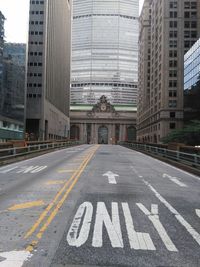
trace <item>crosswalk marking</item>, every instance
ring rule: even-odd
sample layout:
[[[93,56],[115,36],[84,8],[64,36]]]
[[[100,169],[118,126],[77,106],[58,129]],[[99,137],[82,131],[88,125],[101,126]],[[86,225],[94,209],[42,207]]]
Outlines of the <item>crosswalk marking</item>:
[[[140,203],[135,204],[137,205],[144,214],[148,216],[149,219],[152,223],[157,231],[164,244],[169,251],[173,251],[176,252],[178,251],[176,247],[173,243],[166,231],[164,227],[159,218],[158,211],[158,205],[153,204],[152,206],[151,204],[151,212],[142,204]]]
[[[134,228],[133,221],[128,204],[129,203],[122,203],[122,208],[124,213],[126,228],[131,248],[137,250],[156,250],[156,249],[151,238],[149,234],[147,233],[136,232]]]
[[[112,220],[110,217],[107,210],[104,202],[98,202],[97,205],[96,219],[95,222],[92,244],[93,247],[102,247],[103,243],[103,225],[104,225],[106,229],[110,239],[112,247],[117,248],[123,248],[124,247],[123,242],[119,217],[118,203],[114,202],[111,203],[112,209]]]
[[[199,245],[200,245],[200,234],[184,219],[175,208],[172,207],[171,204],[166,201],[156,190],[150,183],[144,180],[143,181],[150,189],[154,194],[165,206],[173,215],[174,213],[175,218],[183,225],[188,232]]]

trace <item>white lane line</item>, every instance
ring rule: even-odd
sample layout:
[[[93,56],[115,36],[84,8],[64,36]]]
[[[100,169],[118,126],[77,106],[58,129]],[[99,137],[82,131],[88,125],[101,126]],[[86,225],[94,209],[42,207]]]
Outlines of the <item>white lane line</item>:
[[[102,175],[105,176],[109,177],[108,178],[108,182],[111,184],[117,184],[116,178],[114,177],[119,177],[119,175],[114,173],[110,171],[107,172]]]
[[[67,235],[67,240],[69,245],[72,246],[79,247],[83,245],[87,240],[89,235],[91,222],[92,221],[93,207],[91,203],[89,202],[85,202],[79,206],[79,208],[76,213],[74,219],[70,228]],[[80,225],[82,221],[82,224],[81,228],[80,230]],[[84,215],[84,219],[83,217]]]
[[[163,174],[163,178],[167,178],[173,182],[181,187],[188,187],[185,183],[181,182],[178,178],[174,177],[171,176],[167,174]]]
[[[185,228],[188,232],[199,245],[200,245],[200,234],[184,219],[175,208],[172,207],[170,203],[166,202],[168,201],[163,198],[150,183],[144,180],[143,181],[150,189],[154,194],[165,206],[175,217],[181,224],[181,225],[185,227]]]
[[[197,209],[195,210],[198,217],[200,218],[200,209]]]
[[[4,258],[6,260],[2,260],[0,263],[0,267],[22,267],[23,263],[32,257],[32,254],[30,252],[26,251],[9,251],[11,252],[6,252],[0,253],[0,257]]]
[[[152,204],[151,207],[151,212],[148,210],[147,209],[144,205],[140,203],[136,203],[136,204],[145,215],[148,216],[149,219],[152,223],[157,231],[165,246],[169,251],[177,252],[178,251],[176,247],[173,243],[163,225],[160,220],[158,213],[158,205]]]
[[[103,232],[104,226],[107,231],[111,244],[113,248],[123,248],[124,246],[123,242],[121,229],[119,216],[118,203],[114,202],[113,201],[111,205],[112,207],[111,211],[112,215],[112,219],[111,219],[104,202],[98,202],[97,205],[96,218],[95,222],[94,229],[92,244],[93,247],[102,247],[103,243]]]
[[[122,207],[125,219],[126,228],[128,236],[131,249],[140,250],[156,250],[156,249],[150,236],[148,233],[136,232],[133,223],[133,221],[128,204],[129,203],[122,203]]]

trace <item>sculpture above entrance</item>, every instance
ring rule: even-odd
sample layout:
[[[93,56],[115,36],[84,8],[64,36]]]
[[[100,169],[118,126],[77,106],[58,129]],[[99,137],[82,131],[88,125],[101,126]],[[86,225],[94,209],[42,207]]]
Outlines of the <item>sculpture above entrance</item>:
[[[117,113],[114,107],[107,99],[105,95],[102,95],[98,102],[93,107],[92,111],[90,112],[88,112],[88,116],[94,116],[95,113],[115,113],[113,114],[117,115]]]

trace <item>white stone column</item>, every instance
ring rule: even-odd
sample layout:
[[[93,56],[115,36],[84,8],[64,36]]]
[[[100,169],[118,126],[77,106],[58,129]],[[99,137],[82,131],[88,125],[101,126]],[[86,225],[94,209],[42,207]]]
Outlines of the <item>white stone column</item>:
[[[106,127],[108,127],[108,144],[112,144],[112,139],[111,141],[112,135],[112,125],[110,124]]]

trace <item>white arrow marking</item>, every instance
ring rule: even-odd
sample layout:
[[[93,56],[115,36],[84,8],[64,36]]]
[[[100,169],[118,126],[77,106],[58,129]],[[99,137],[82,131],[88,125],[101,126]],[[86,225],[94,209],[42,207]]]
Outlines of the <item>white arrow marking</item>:
[[[116,179],[115,177],[119,177],[119,175],[117,174],[112,173],[114,172],[108,171],[107,173],[103,174],[103,176],[107,176],[108,178],[108,182],[111,184],[117,184]]]
[[[200,218],[200,209],[196,209],[196,213],[199,218]]]
[[[167,174],[163,174],[163,178],[167,178],[181,187],[189,187],[178,179],[179,178],[173,177]]]
[[[0,262],[0,267],[21,267],[24,263],[24,262],[28,260],[32,255],[30,252],[26,251],[9,251],[11,252],[6,252],[0,253],[0,257],[4,258],[6,259]]]

